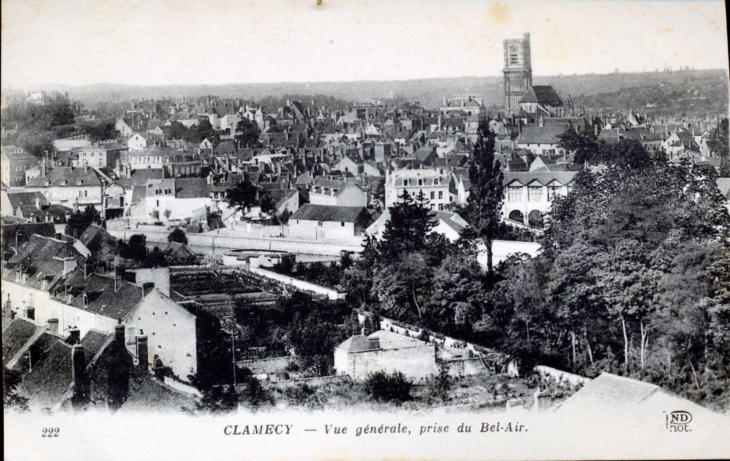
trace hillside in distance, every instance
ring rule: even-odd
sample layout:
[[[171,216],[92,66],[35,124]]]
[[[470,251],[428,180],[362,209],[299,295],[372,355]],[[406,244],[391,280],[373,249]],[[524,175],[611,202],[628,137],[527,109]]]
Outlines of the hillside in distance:
[[[324,95],[352,101],[367,99],[405,99],[412,102],[419,101],[426,108],[433,109],[439,106],[443,98],[470,95],[483,98],[487,106],[499,107],[502,103],[502,76],[443,78],[394,81],[319,82],[307,83],[290,82],[213,85],[189,85],[137,86],[113,84],[98,84],[74,87],[64,86],[50,86],[42,89],[68,91],[70,97],[92,107],[99,103],[112,103],[128,101],[132,99],[151,99],[174,98],[183,96],[191,98],[210,95],[226,98],[238,98],[249,101],[258,101],[268,96],[277,97],[288,95]],[[712,88],[708,96],[721,99],[727,108],[728,74],[725,70],[714,69],[710,70],[686,70],[670,72],[621,73],[548,76],[534,75],[534,85],[552,84],[565,101],[571,96],[577,108],[581,104],[588,107],[607,102],[590,97],[604,94],[610,100],[612,93],[619,93],[629,88],[652,87],[661,85],[679,88],[698,86]]]

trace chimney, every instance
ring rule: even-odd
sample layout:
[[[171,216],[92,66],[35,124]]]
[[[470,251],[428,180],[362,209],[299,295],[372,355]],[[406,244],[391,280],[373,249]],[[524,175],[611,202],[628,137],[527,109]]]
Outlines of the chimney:
[[[72,404],[75,409],[81,409],[88,403],[89,395],[89,385],[86,373],[86,360],[84,347],[80,344],[75,344],[72,349],[72,363],[73,381],[74,387],[73,391]]]
[[[137,366],[138,372],[142,373],[147,372],[149,366],[148,339],[146,335],[144,335],[143,330],[140,330],[140,334],[136,338],[136,344]]]
[[[56,318],[49,318],[47,322],[47,330],[51,333],[55,335],[57,335],[59,330],[59,320]]]
[[[35,308],[31,305],[26,308],[26,315],[27,319],[31,320],[35,320]]]
[[[8,293],[7,297],[7,301],[4,303],[3,308],[3,312],[4,314],[12,319],[14,313],[12,310],[12,303],[10,299],[10,293]]]
[[[115,332],[115,342],[118,344],[116,345],[120,345],[124,346],[125,344],[125,327],[126,326],[121,323],[121,318],[117,321],[119,322],[115,327],[114,334]]]
[[[69,335],[66,339],[66,343],[72,345],[74,345],[80,343],[80,331],[77,327],[73,327],[68,330]]]
[[[143,283],[142,287],[143,289],[143,296],[147,296],[155,287],[155,283],[153,282],[146,282],[148,283]]]

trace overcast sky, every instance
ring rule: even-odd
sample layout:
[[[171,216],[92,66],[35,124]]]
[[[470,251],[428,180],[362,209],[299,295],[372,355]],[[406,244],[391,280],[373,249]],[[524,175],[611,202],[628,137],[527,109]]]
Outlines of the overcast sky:
[[[390,80],[442,77],[501,75],[503,40],[531,32],[534,75],[580,74],[651,70],[667,67],[728,68],[728,45],[724,3],[720,1],[623,1],[593,0],[505,2],[474,0],[324,0],[321,7],[313,0],[251,0],[247,1],[199,0],[125,0],[2,0],[2,87],[24,88],[52,83],[78,85],[97,83],[148,84],[216,84],[252,82]]]

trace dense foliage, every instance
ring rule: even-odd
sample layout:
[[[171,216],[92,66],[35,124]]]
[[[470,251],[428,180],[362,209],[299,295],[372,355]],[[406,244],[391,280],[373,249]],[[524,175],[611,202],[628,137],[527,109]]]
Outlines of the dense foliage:
[[[600,174],[583,173],[577,176],[574,193],[555,203],[543,244],[543,253],[536,258],[512,258],[501,270],[502,280],[495,285],[489,308],[477,328],[484,342],[513,353],[526,364],[536,361],[590,376],[609,371],[654,382],[696,400],[727,407],[730,363],[728,284],[730,221],[712,174],[690,165],[673,166],[662,160],[653,160],[641,168],[615,165]]]
[[[102,224],[103,220],[98,210],[93,205],[87,205],[82,213],[80,210],[74,211],[70,216],[64,231],[66,235],[69,235],[77,238],[81,236],[88,227],[92,224]]]
[[[44,105],[13,103],[2,106],[2,117],[3,125],[6,129],[15,128],[15,134],[3,136],[3,144],[14,144],[21,147],[33,155],[41,157],[45,151],[51,152],[53,148],[52,141],[60,137],[76,134],[75,115],[68,100],[63,95],[47,95]]]
[[[171,243],[174,242],[184,244],[188,244],[188,239],[184,230],[178,227],[173,230],[168,236],[167,240]]]
[[[235,129],[234,139],[238,142],[240,146],[248,148],[251,147],[259,147],[259,141],[258,141],[261,131],[256,122],[244,117],[243,119],[239,121]]]
[[[396,372],[389,374],[381,371],[368,375],[365,381],[365,391],[372,398],[377,401],[394,402],[398,405],[411,399],[411,391],[413,387],[413,383],[409,380],[400,372]]]

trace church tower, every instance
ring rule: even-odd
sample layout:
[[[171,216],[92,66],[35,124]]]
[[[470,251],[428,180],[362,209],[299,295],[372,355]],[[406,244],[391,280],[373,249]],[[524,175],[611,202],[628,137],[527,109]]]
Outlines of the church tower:
[[[516,114],[520,110],[519,101],[532,86],[532,76],[530,42],[530,33],[525,33],[523,39],[512,39],[504,40],[504,93],[505,97],[504,104],[506,115]]]

